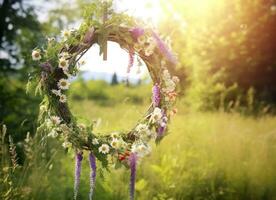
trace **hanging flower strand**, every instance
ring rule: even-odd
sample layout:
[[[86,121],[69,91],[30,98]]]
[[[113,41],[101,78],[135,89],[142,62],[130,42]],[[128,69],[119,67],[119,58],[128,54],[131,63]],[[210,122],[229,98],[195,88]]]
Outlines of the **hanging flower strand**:
[[[90,187],[89,200],[92,200],[93,195],[95,187],[96,175],[96,159],[93,153],[91,151],[89,155],[90,171],[91,169],[90,176]]]
[[[131,153],[129,157],[130,173],[130,200],[134,200],[135,186],[136,172],[137,158],[137,154],[135,153]]]
[[[78,152],[77,154],[76,152],[76,159],[75,157],[76,161],[75,170],[75,175],[74,190],[74,200],[78,199],[77,198],[79,187],[80,182],[81,168],[82,158],[83,160],[82,152]]]

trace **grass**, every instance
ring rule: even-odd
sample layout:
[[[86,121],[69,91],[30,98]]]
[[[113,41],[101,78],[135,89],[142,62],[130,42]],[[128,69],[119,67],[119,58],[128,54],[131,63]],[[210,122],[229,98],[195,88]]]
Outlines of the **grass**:
[[[178,114],[172,120],[168,136],[157,146],[153,145],[153,151],[150,156],[140,161],[136,186],[136,200],[199,200],[204,199],[217,200],[258,200],[272,200],[276,198],[276,117],[271,116],[253,117],[246,117],[236,113],[212,112],[192,112],[180,101],[177,106],[179,110]],[[104,89],[108,101],[112,96],[114,104],[101,104],[97,101],[92,101],[87,98],[76,99],[72,97],[70,106],[81,122],[87,123],[93,120],[102,119],[95,131],[101,133],[131,128],[147,108],[150,89],[142,88],[127,88],[120,86],[114,86],[112,90],[108,87],[108,92]],[[42,187],[35,199],[72,199],[73,193],[74,169],[74,159],[73,152],[65,153],[61,146],[53,141],[52,145],[58,150],[58,154],[47,176],[40,180],[32,179],[31,187]],[[128,199],[128,193],[129,171],[125,169],[113,170],[104,173],[104,179],[98,176],[94,198],[96,200],[123,200]],[[89,187],[89,172],[87,156],[85,154],[80,189],[80,199],[88,199]],[[138,99],[142,98],[142,103],[134,103],[131,99],[135,94]],[[129,101],[127,92],[133,94]],[[120,99],[118,94],[125,94]]]

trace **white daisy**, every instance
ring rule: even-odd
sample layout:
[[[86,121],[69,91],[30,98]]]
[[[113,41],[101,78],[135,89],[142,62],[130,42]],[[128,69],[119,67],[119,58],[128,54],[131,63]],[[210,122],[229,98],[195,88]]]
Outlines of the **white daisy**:
[[[58,87],[62,90],[66,90],[69,89],[70,84],[68,80],[66,79],[60,79],[58,83]]]
[[[66,40],[71,36],[71,32],[73,31],[69,30],[64,30],[60,32],[62,33],[62,37]]]
[[[139,157],[143,157],[147,155],[151,152],[151,150],[150,146],[146,146],[145,144],[141,143],[134,143],[132,146],[131,151],[132,153],[136,153]]]
[[[111,138],[115,139],[119,139],[120,137],[119,133],[118,132],[115,132],[111,133]]]
[[[60,95],[59,101],[62,103],[66,103],[67,99],[66,95],[62,94],[63,95]]]
[[[162,117],[162,110],[160,108],[156,107],[152,113],[150,118],[150,122],[152,123],[156,123],[156,122],[160,121],[160,120]]]
[[[109,149],[110,150],[108,145],[106,144],[102,144],[99,148],[99,152],[104,153],[102,154],[106,154],[109,153]]]
[[[65,71],[66,69],[67,71],[69,66],[69,62],[68,59],[67,61],[65,57],[61,57],[59,60],[59,68],[63,69]]]
[[[36,50],[38,49],[32,51],[32,59],[35,61],[37,61],[41,59],[41,57],[40,50]]]
[[[95,137],[92,141],[93,146],[94,145],[98,145],[99,143],[98,139],[96,138]]]
[[[113,139],[110,143],[111,146],[115,149],[119,149],[121,145],[120,146],[120,141],[117,139]]]
[[[61,119],[57,116],[51,116],[50,118],[52,123],[54,124],[52,125],[56,125],[56,126],[60,124],[61,123]]]

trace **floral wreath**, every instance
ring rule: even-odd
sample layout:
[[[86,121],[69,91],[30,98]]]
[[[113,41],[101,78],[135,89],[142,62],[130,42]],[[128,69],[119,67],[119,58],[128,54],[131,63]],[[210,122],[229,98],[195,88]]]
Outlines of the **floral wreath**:
[[[76,152],[76,165],[75,174],[74,197],[76,200],[80,181],[81,165],[83,157],[83,151],[89,151],[89,158],[91,171],[90,180],[90,200],[94,191],[96,175],[96,158],[100,161],[103,167],[107,168],[110,162],[129,167],[131,172],[130,183],[130,199],[134,199],[134,191],[137,160],[149,154],[151,149],[149,142],[152,140],[159,142],[165,135],[168,129],[167,125],[171,117],[176,111],[173,106],[177,95],[176,90],[176,83],[180,80],[175,76],[171,76],[168,69],[175,66],[176,59],[167,46],[153,30],[149,28],[141,28],[130,18],[117,13],[113,13],[108,16],[104,14],[104,19],[101,24],[97,20],[93,20],[89,14],[78,30],[63,30],[61,39],[49,38],[46,47],[42,48],[35,48],[32,52],[32,58],[36,66],[40,65],[30,77],[30,83],[37,85],[36,91],[39,91],[44,97],[40,107],[39,121],[40,125],[39,129],[46,131],[47,136],[57,138],[61,140],[65,148],[73,148]],[[116,132],[106,135],[95,134],[93,130],[93,125],[89,127],[79,123],[70,111],[67,102],[67,91],[70,85],[69,79],[79,73],[80,59],[94,44],[99,44],[101,53],[106,60],[107,41],[112,41],[118,43],[122,49],[126,50],[129,54],[128,72],[134,63],[135,55],[144,61],[148,69],[151,78],[153,82],[152,95],[152,103],[144,116],[139,120],[134,128],[126,132]]]

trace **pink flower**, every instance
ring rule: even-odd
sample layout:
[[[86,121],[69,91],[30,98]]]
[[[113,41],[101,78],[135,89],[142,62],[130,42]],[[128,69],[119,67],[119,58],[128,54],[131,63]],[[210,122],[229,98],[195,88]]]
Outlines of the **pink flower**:
[[[132,35],[133,39],[137,41],[137,40],[140,36],[144,35],[144,31],[145,32],[143,28],[136,27],[131,29],[130,28],[130,32]]]

